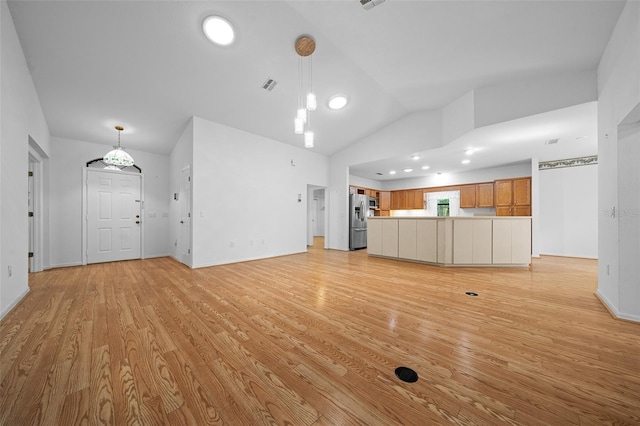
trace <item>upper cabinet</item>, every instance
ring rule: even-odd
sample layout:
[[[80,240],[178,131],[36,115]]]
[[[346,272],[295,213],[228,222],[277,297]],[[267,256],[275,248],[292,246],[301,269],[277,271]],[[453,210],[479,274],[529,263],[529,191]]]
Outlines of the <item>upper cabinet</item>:
[[[523,178],[495,180],[495,197],[496,215],[501,216],[531,216],[531,177]]]
[[[405,190],[391,191],[391,200],[390,202],[391,210],[424,209],[423,193],[423,189],[415,189],[413,190]]]
[[[476,208],[476,185],[474,184],[472,185],[464,185],[460,186],[460,208]]]
[[[391,203],[390,192],[388,191],[379,191],[379,209],[382,210],[390,210]]]
[[[494,201],[494,183],[480,183],[478,184],[460,185],[460,208],[490,208],[495,206]]]

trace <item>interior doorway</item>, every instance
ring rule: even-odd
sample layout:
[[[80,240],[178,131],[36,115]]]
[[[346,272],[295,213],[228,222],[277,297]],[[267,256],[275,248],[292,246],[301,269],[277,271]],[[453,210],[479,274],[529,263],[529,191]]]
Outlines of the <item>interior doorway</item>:
[[[307,185],[307,246],[314,246],[317,242],[321,242],[324,247],[324,239],[326,227],[326,198],[325,196],[326,188],[324,187],[312,185]]]

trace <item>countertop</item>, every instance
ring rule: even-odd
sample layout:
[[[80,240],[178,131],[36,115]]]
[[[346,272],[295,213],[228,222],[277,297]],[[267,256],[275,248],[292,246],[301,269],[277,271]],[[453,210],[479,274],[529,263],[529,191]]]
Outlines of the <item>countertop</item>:
[[[370,219],[382,220],[397,219],[404,220],[409,219],[419,219],[454,220],[452,219],[461,220],[468,220],[491,219],[514,219],[533,218],[530,216],[497,216],[493,215],[494,216],[439,216],[441,217],[435,216],[372,216],[367,218]]]

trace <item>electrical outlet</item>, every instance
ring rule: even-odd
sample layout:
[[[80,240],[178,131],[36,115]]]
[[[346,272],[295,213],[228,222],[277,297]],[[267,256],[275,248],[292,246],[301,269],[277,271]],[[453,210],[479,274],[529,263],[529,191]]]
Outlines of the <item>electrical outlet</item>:
[[[608,276],[610,273],[610,266],[608,263],[606,266],[606,272]]]
[[[234,248],[235,246],[235,244],[232,240],[230,243],[230,248]]]
[[[10,265],[8,265],[8,277],[12,277],[12,266]]]

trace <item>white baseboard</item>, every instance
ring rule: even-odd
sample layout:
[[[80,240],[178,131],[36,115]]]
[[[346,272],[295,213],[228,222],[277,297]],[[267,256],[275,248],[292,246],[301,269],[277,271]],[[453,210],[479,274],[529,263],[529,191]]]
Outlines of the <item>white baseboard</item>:
[[[628,314],[620,312],[602,292],[598,289],[595,294],[596,296],[610,313],[614,318],[624,320],[640,323],[640,316],[636,315]]]
[[[1,312],[0,313],[0,320],[6,316],[25,296],[29,293],[30,290],[27,286],[27,289],[10,304],[6,309]]]
[[[167,253],[168,254],[156,254],[146,255],[141,259],[148,259],[164,257],[173,257],[172,255]]]
[[[74,262],[70,263],[65,263],[50,265],[47,269],[61,268],[65,267],[82,266],[83,266],[83,263],[81,262]]]

